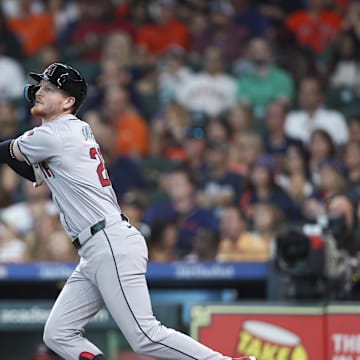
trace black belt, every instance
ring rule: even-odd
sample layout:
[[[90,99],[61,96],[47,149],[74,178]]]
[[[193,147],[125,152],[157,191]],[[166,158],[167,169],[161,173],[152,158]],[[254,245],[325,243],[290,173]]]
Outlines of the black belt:
[[[94,236],[96,233],[105,228],[106,223],[105,219],[104,219],[95,224],[90,227],[90,232],[91,236]],[[80,242],[79,238],[77,236],[72,242],[74,246],[76,249],[80,249],[82,245]],[[128,222],[129,222],[129,220],[127,216],[121,213],[120,215],[122,220]]]
[[[90,229],[91,236],[94,236],[96,233],[105,228],[105,224],[106,224],[105,220],[102,220],[97,223],[91,226]],[[82,245],[80,242],[79,238],[77,236],[72,242],[74,246],[76,249],[80,249]]]

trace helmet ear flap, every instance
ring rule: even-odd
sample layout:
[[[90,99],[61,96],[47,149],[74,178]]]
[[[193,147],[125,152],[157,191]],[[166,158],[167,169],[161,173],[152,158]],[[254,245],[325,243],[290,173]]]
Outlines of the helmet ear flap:
[[[40,89],[40,85],[26,84],[24,88],[24,97],[29,103],[33,105],[35,102],[35,96],[36,92]]]

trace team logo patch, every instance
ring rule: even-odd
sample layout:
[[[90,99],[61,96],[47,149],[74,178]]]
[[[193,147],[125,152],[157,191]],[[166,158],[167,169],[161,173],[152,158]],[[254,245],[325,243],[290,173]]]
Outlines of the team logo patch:
[[[55,64],[53,64],[49,66],[45,71],[45,75],[48,75],[46,76],[51,77],[54,73],[57,67],[57,65]]]
[[[25,135],[28,136],[32,136],[34,134],[34,130],[30,130],[26,132]]]

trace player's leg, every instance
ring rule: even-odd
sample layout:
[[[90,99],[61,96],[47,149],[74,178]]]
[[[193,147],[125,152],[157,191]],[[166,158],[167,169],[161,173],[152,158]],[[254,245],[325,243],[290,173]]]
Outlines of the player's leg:
[[[106,359],[102,357],[95,358],[96,355],[102,355],[99,349],[82,336],[84,327],[93,316],[102,308],[103,304],[101,296],[96,288],[88,279],[83,276],[78,267],[71,276],[62,290],[53,307],[45,325],[44,332],[44,341],[46,345],[58,354],[65,359],[81,360]]]
[[[183,334],[160,324],[153,316],[145,275],[147,258],[147,250],[145,241],[141,235],[130,229],[118,226],[111,226],[105,230],[106,239],[110,252],[103,260],[102,265],[98,270],[96,277],[98,287],[111,314],[134,351],[158,358],[179,359],[194,359],[219,360],[225,357]]]

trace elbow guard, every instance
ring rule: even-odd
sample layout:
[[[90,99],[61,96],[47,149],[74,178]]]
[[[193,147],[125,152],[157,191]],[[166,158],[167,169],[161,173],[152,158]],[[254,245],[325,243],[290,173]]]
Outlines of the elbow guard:
[[[17,160],[14,155],[12,148],[14,140],[7,140],[0,143],[0,163],[5,163],[9,165],[13,170],[21,176],[33,182],[37,181],[36,180],[34,172],[32,166],[25,163],[27,162]]]
[[[7,140],[0,143],[0,163],[8,163],[12,160],[16,160],[15,159],[12,149],[12,144],[13,140]]]

